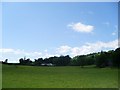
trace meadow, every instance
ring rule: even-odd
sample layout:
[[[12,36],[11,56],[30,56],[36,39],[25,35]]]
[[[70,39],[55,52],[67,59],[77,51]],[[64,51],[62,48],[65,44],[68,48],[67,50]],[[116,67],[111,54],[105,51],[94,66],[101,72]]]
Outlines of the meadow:
[[[54,67],[36,66],[21,66],[7,65],[3,65],[2,68],[2,87],[5,88],[117,88],[118,86],[118,70],[114,68],[104,68],[86,67],[82,68],[79,66],[64,66],[58,67],[60,66]]]
[[[0,64],[0,90],[2,87],[2,64]]]

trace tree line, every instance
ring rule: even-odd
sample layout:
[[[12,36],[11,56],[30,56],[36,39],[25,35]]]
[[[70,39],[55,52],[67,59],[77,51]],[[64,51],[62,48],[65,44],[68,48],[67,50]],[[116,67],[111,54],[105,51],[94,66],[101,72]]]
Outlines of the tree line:
[[[43,58],[34,59],[34,61],[30,60],[30,58],[26,59],[27,58],[20,58],[19,61],[19,65],[25,65],[40,66],[81,66],[83,68],[85,66],[91,65],[95,65],[95,66],[100,68],[109,67],[119,67],[120,65],[120,48],[118,48],[114,50],[110,50],[106,52],[107,51],[102,51],[97,53],[93,53],[85,55],[78,55],[72,58],[68,55],[64,56],[60,56],[58,57],[56,56],[43,59]],[[7,60],[9,59],[6,59],[5,62],[2,63],[7,64]]]
[[[50,64],[57,66],[66,66],[70,63],[71,59],[69,55],[65,56],[63,56],[57,57],[57,56],[46,58],[45,59],[41,58],[36,59],[33,61],[32,62],[29,58],[27,59],[22,59],[24,58],[19,59],[20,65],[29,65],[38,66],[45,65],[46,66]]]

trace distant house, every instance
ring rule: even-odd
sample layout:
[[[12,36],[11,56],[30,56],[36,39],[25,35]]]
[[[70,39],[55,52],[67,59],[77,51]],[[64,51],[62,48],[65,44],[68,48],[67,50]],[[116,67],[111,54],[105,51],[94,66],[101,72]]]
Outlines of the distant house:
[[[53,66],[53,64],[51,63],[42,63],[41,66]]]

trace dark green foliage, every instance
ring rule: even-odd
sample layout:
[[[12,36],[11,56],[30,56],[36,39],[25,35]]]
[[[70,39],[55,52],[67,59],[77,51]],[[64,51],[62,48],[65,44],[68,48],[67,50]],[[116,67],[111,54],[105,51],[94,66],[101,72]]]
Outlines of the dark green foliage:
[[[107,52],[102,51],[97,53],[95,53],[84,55],[79,55],[72,58],[69,55],[56,57],[56,56],[43,59],[43,58],[34,59],[36,60],[33,62],[29,59],[25,59],[25,56],[23,60],[23,58],[19,59],[20,65],[29,65],[40,66],[41,64],[45,64],[47,67],[47,64],[51,64],[50,63],[54,65],[55,66],[65,66],[69,65],[74,66],[79,66],[83,67],[87,65],[97,65],[95,66],[100,68],[109,67],[119,67],[120,65],[120,48],[115,49],[117,50],[111,50]],[[6,61],[7,63],[7,60]]]
[[[97,53],[94,53],[86,55],[79,55],[72,58],[70,65],[75,66],[81,66],[82,67],[86,65],[97,65],[95,66],[100,68],[109,67],[120,67],[120,59],[119,61],[120,57],[120,48],[118,48],[114,51],[115,50],[111,50],[107,52],[102,51]]]
[[[93,55],[91,56],[87,56],[86,59],[86,65],[91,65],[95,64],[95,59]]]
[[[106,57],[106,53],[105,52],[101,52],[101,54],[99,55],[97,55],[96,60],[96,66],[102,68],[106,66],[108,62]]]
[[[43,59],[41,58],[37,58],[39,59],[35,59],[34,65],[37,66],[41,65],[43,63]]]
[[[78,57],[80,56],[76,56],[72,58],[70,65],[75,66],[79,66],[80,64],[78,61]]]
[[[117,48],[114,52],[113,54],[112,61],[114,67],[120,67],[120,48]]]
[[[22,65],[26,64],[24,62],[24,59],[22,58],[20,59],[19,60],[20,64]]]
[[[8,59],[5,59],[4,63],[2,60],[3,65],[4,64],[8,64]]]
[[[82,55],[78,57],[78,61],[81,67],[84,67],[86,64],[86,57],[83,55]]]
[[[72,62],[71,60],[71,65],[76,66],[81,66],[82,67],[86,65],[91,65],[95,64],[95,60],[94,55],[90,54],[88,55],[82,55],[73,57]]]
[[[7,60],[6,58],[5,63],[8,63],[8,59]]]
[[[57,66],[66,66],[70,63],[71,59],[68,54],[67,56],[63,56],[57,57],[52,58],[53,62],[52,60],[53,64],[55,64]],[[50,59],[51,59],[51,58],[50,57]]]
[[[69,64],[71,60],[71,57],[70,59],[69,55],[65,56],[56,57],[56,56],[43,59],[43,58],[34,59],[36,60],[33,62],[29,59],[22,59],[24,58],[19,59],[20,65],[27,65],[40,66],[43,64],[45,65],[43,66],[48,66],[49,63],[50,65],[50,63],[55,65],[58,66],[65,66],[69,65]]]
[[[25,59],[21,58],[20,60],[19,58],[20,65],[32,65],[32,61],[28,58],[29,59]]]

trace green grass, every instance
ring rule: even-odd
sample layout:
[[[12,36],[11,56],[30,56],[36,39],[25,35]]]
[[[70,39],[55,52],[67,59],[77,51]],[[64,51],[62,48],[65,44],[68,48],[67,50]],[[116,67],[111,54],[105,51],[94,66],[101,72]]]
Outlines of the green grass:
[[[2,89],[2,64],[0,64],[0,89]]]
[[[17,66],[17,67],[9,65],[3,65],[2,87],[5,88],[117,88],[118,86],[118,70],[116,69],[106,68],[98,69],[100,68],[95,68],[91,67],[81,68],[79,66],[75,66],[57,67],[44,67],[26,66]]]

